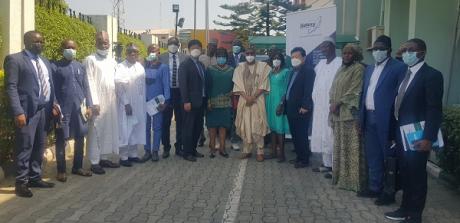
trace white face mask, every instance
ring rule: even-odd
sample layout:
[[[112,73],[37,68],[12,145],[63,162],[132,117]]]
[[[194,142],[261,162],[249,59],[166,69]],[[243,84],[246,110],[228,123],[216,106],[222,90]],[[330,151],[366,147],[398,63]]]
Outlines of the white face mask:
[[[388,56],[387,52],[389,51],[386,50],[373,50],[372,54],[374,58],[374,60],[378,63],[380,63],[384,61]]]
[[[177,52],[179,47],[176,45],[169,45],[168,47],[168,51],[171,53],[176,53]]]
[[[301,65],[302,61],[301,60],[297,58],[293,58],[291,61],[291,63],[293,67],[297,67]]]
[[[101,50],[103,49],[97,49],[96,53],[97,51],[97,55],[98,54],[102,56],[107,56],[109,52],[109,50],[107,49]]]
[[[147,61],[153,61],[158,59],[156,58],[158,58],[156,53],[150,53],[146,58]]]
[[[279,67],[281,65],[281,61],[282,60],[277,59],[273,60],[273,66],[275,67]]]
[[[200,56],[201,54],[201,50],[199,49],[192,49],[190,53],[192,57],[196,58]]]
[[[246,61],[250,63],[254,62],[255,58],[255,56],[246,56]]]

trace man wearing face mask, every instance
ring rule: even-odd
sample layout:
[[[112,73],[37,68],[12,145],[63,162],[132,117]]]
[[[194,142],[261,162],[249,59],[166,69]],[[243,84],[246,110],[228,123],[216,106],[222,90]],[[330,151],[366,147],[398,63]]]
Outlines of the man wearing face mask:
[[[141,161],[145,162],[150,159],[154,162],[159,160],[159,156],[158,154],[160,147],[160,142],[162,135],[163,114],[165,109],[170,103],[170,83],[169,85],[170,77],[169,66],[160,62],[159,58],[160,48],[156,45],[150,45],[147,50],[149,54],[144,64],[146,75],[146,102],[160,95],[163,95],[165,99],[165,104],[160,104],[159,109],[158,107],[159,112],[153,116],[147,114],[146,143],[144,147],[145,153]],[[153,129],[153,145],[150,137]]]
[[[218,44],[218,40],[216,39],[211,39],[208,44],[207,49],[207,54],[204,54],[200,55],[199,60],[201,62],[202,62],[206,69],[210,66],[213,65],[217,65],[216,51],[217,49]]]
[[[25,49],[21,52],[7,56],[4,61],[6,91],[8,95],[11,112],[14,116],[16,137],[15,159],[16,165],[16,175],[15,192],[17,196],[24,197],[32,197],[33,195],[28,187],[47,188],[55,187],[53,183],[43,181],[41,177],[41,167],[47,132],[46,131],[50,124],[49,120],[51,114],[55,117],[61,116],[54,94],[54,87],[52,79],[52,69],[48,60],[40,55],[43,49],[43,37],[38,31],[29,31],[24,34],[24,39]]]
[[[404,77],[407,66],[391,57],[392,50],[390,37],[383,35],[377,38],[373,45],[372,52],[375,61],[375,65],[368,65],[364,73],[363,89],[360,102],[360,113],[359,117],[361,129],[364,139],[369,178],[369,188],[358,193],[358,196],[371,198],[380,197],[374,202],[378,205],[387,205],[394,202],[395,190],[394,185],[388,186],[384,189],[384,176],[391,172],[396,172],[391,168],[385,168],[385,163],[392,162],[392,157],[396,156],[396,148],[390,150],[391,144],[388,139],[390,129],[390,121],[394,99],[397,94],[398,81]]]
[[[313,69],[305,64],[306,54],[305,50],[301,47],[296,47],[291,50],[291,60],[293,68],[286,93],[285,98],[286,113],[287,115],[291,134],[297,156],[294,162],[294,168],[306,168],[309,164],[310,151],[308,143],[308,129],[313,106],[312,93],[315,77],[315,73]]]
[[[171,37],[168,41],[168,52],[164,53],[160,55],[160,62],[169,66],[170,78],[169,85],[170,83],[170,95],[171,97],[170,104],[168,105],[163,113],[162,136],[162,142],[164,150],[163,158],[169,157],[171,147],[170,140],[170,132],[171,120],[174,114],[175,119],[176,123],[176,134],[175,151],[176,155],[182,155],[182,150],[183,150],[181,141],[182,137],[182,108],[180,100],[181,98],[179,87],[180,87],[180,81],[178,76],[179,74],[178,70],[181,63],[187,59],[186,55],[178,51],[180,44],[179,39],[175,37]]]
[[[89,128],[87,141],[88,147],[89,158],[91,162],[91,171],[96,174],[105,174],[104,168],[118,168],[120,164],[110,161],[110,154],[118,154],[119,150],[118,131],[117,102],[115,87],[115,71],[117,63],[109,53],[110,43],[107,31],[101,31],[95,34],[97,51],[85,59],[84,64],[88,78],[90,92],[93,104],[92,109],[92,116],[89,120]]]
[[[198,59],[201,54],[202,46],[201,42],[197,40],[192,40],[188,42],[188,47],[191,57],[182,62],[179,68],[179,76],[181,100],[183,107],[183,114],[182,118],[183,124],[182,140],[183,146],[183,159],[190,161],[195,162],[197,157],[198,159],[205,156],[197,151],[197,144],[201,133],[203,129],[203,125],[204,111],[206,107],[206,101],[207,103],[205,86],[206,80],[206,71],[203,64]]]
[[[240,96],[238,103],[236,119],[235,118],[236,133],[243,139],[243,150],[240,157],[242,159],[246,159],[251,157],[254,146],[257,152],[256,160],[260,162],[264,161],[264,138],[270,131],[267,122],[265,104],[265,94],[270,91],[269,80],[270,66],[264,62],[259,62],[255,60],[255,48],[249,48],[246,52],[246,63],[240,63],[234,72],[233,80],[234,84],[233,93]]]
[[[407,41],[401,51],[403,60],[408,67],[403,79],[400,82],[397,95],[394,104],[394,116],[392,130],[396,132],[392,135],[396,140],[397,146],[408,149],[400,154],[402,161],[400,166],[403,192],[402,203],[399,209],[393,212],[385,213],[385,217],[389,219],[407,222],[422,222],[422,215],[425,204],[427,192],[427,175],[426,168],[427,162],[433,143],[437,140],[442,118],[443,76],[441,72],[428,65],[425,61],[425,57],[427,50],[425,42],[421,39],[415,38]],[[414,150],[410,146],[405,138],[401,138],[400,126],[425,121],[422,138],[412,143]],[[406,147],[402,146],[405,142]]]
[[[63,58],[54,63],[54,67],[53,78],[56,89],[55,93],[62,110],[63,117],[59,128],[56,129],[56,150],[57,172],[57,180],[63,182],[67,181],[66,171],[65,148],[70,138],[74,138],[74,157],[72,170],[72,174],[83,176],[92,176],[91,172],[83,169],[84,139],[88,131],[87,120],[91,115],[92,100],[89,88],[88,80],[84,66],[76,60],[77,45],[73,40],[67,39],[62,42],[61,47],[63,54]]]

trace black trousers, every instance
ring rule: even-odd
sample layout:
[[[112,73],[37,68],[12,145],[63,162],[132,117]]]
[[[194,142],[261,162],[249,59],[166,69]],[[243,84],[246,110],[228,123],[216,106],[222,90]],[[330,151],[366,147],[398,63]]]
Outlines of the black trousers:
[[[182,121],[183,127],[182,136],[182,140],[184,152],[184,155],[195,155],[197,146],[200,135],[203,129],[204,113],[204,106],[197,108],[192,108],[192,110],[188,112],[183,111],[183,117]]]
[[[16,183],[24,184],[31,180],[35,181],[41,179],[41,174],[42,172],[41,167],[46,139],[46,129],[45,131],[46,120],[45,109],[43,108],[37,111],[34,116],[28,118],[28,122],[27,125],[21,128],[16,128],[15,134],[16,136],[16,149],[15,153],[16,159]]]
[[[427,193],[427,173],[426,168],[429,152],[424,152],[406,151],[402,153],[401,168],[401,173],[403,192],[403,197],[401,207],[409,216],[414,217],[421,217],[425,204]]]
[[[182,110],[183,110],[181,102],[180,92],[179,88],[171,88],[171,105],[166,108],[163,113],[162,134],[162,144],[165,151],[170,151],[171,147],[170,140],[170,130],[173,113],[175,118],[176,124],[176,144],[175,142],[176,154],[179,150],[181,151],[183,149],[181,140],[182,138]]]
[[[310,150],[308,140],[308,131],[310,119],[310,114],[301,115],[297,113],[293,112],[288,112],[287,115],[289,125],[293,143],[297,156],[297,162],[307,163],[309,162]]]

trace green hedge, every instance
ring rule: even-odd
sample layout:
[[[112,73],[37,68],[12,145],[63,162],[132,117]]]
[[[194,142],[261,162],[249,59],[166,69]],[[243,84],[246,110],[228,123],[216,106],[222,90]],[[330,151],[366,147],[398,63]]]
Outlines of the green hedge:
[[[0,132],[0,165],[7,161],[11,161],[12,159],[14,144],[14,124],[12,119],[10,115],[8,102],[5,88],[4,83],[4,74],[3,70],[0,70],[0,127],[1,125]]]
[[[118,42],[119,42],[123,45],[123,49],[125,49],[125,46],[130,43],[134,43],[140,50],[139,55],[139,57],[143,58],[146,57],[147,53],[147,48],[144,43],[140,40],[121,33],[118,33]],[[123,58],[125,58],[125,50],[123,50]]]
[[[77,55],[77,59],[81,61],[90,54],[95,51],[95,35],[96,31],[95,27],[90,24],[83,22],[78,19],[72,18],[54,10],[49,10],[40,6],[36,6],[36,29],[43,34],[45,41],[45,48],[43,54],[48,58],[52,60],[57,60],[63,57],[60,48],[61,42],[65,39],[71,39],[77,42],[78,46]]]
[[[449,107],[444,109],[444,118],[442,126],[442,130],[445,143],[445,148],[438,153],[439,163],[440,167],[447,173],[451,175],[456,179],[457,183],[460,183],[460,107]]]

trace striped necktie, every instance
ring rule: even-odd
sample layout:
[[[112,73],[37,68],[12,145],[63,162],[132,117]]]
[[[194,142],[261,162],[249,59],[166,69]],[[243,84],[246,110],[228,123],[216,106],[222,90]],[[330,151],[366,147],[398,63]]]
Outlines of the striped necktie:
[[[41,99],[45,101],[49,93],[49,84],[45,77],[42,66],[41,65],[38,57],[37,56],[34,60],[37,68],[37,72],[40,85],[40,95]]]
[[[172,88],[177,88],[177,67],[176,54],[173,54],[173,66],[172,70],[173,68],[172,75]]]
[[[406,73],[405,77],[402,82],[400,87],[399,92],[396,98],[395,105],[394,114],[396,119],[400,118],[399,117],[399,110],[408,85],[412,72],[411,72],[409,68],[408,71]]]

